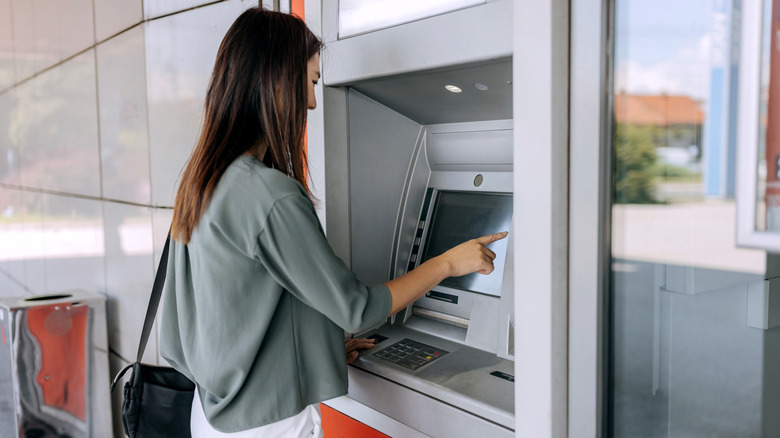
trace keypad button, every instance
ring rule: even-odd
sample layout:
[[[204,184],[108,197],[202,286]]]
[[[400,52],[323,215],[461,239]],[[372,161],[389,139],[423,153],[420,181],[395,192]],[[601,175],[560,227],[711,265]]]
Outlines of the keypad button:
[[[407,338],[400,341],[374,354],[378,358],[391,362],[412,370],[418,369],[447,354],[448,352],[434,348],[429,345],[417,342]]]

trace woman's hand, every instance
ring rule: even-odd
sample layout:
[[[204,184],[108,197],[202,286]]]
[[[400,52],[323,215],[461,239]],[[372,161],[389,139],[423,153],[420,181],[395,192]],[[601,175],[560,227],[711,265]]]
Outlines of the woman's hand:
[[[494,270],[493,261],[496,257],[495,253],[484,246],[508,236],[506,231],[494,234],[480,237],[463,243],[434,258],[428,260],[403,276],[394,279],[386,283],[392,298],[391,315],[406,307],[436,286],[445,278],[461,276],[475,272],[483,274],[489,274]]]
[[[482,274],[490,274],[494,268],[493,262],[496,257],[495,253],[485,246],[489,244],[506,237],[508,232],[501,232],[476,238],[463,243],[451,249],[439,256],[448,266],[450,272],[449,277],[456,277],[466,275],[475,272]]]
[[[346,355],[346,360],[347,364],[352,363],[358,356],[358,350],[368,349],[375,346],[375,339],[359,338],[355,338],[351,339],[345,339]]]

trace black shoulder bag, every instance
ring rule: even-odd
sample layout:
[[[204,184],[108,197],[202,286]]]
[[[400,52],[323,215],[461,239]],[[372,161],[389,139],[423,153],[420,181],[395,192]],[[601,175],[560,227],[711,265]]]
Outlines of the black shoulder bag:
[[[124,367],[111,382],[112,393],[119,379],[130,369],[134,370],[130,379],[125,385],[122,406],[122,421],[125,433],[131,438],[162,437],[190,437],[190,417],[195,386],[187,377],[170,367],[145,364],[141,363],[142,358],[158,308],[166,275],[170,238],[170,232],[167,238],[156,274],[139,344],[136,362]]]

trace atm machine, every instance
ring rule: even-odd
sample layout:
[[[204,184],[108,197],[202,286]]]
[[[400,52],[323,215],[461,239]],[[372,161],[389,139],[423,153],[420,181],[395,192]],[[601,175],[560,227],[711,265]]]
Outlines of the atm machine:
[[[376,339],[376,347],[361,353],[351,373],[353,381],[362,380],[366,383],[351,385],[350,395],[357,400],[379,407],[379,411],[408,409],[409,405],[401,402],[403,392],[413,391],[461,410],[486,421],[462,427],[465,436],[474,436],[482,426],[489,437],[499,436],[501,429],[484,427],[492,423],[507,429],[514,429],[514,384],[512,326],[513,281],[509,240],[505,239],[489,245],[496,254],[494,271],[488,275],[475,274],[447,279],[381,327],[359,335]],[[463,126],[429,126],[410,172],[413,176],[405,193],[393,244],[392,277],[400,276],[427,260],[466,240],[487,234],[510,230],[512,213],[511,171],[486,171],[486,164],[474,164],[486,150],[491,150],[504,162],[511,160],[511,130],[499,122],[489,130],[445,131],[441,129],[463,129]],[[377,397],[393,390],[376,391],[377,384],[368,379],[392,381],[399,398]],[[469,161],[471,165],[457,164],[458,170],[448,170],[453,157]]]
[[[488,246],[497,254],[494,273],[446,279],[413,304],[387,320],[385,324],[355,336],[376,338],[376,346],[363,352],[349,368],[349,398],[421,434],[436,437],[514,437],[513,258],[512,250],[513,176],[511,0],[477,1],[475,5],[405,23],[344,38],[333,32],[336,6],[327,0],[323,4],[323,31],[327,46],[323,61],[326,186],[326,229],[332,247],[365,284],[378,284],[400,276],[461,242],[487,234],[509,230],[509,237]],[[343,413],[370,426],[372,419],[358,412]],[[463,50],[446,52],[449,44],[459,44]]]

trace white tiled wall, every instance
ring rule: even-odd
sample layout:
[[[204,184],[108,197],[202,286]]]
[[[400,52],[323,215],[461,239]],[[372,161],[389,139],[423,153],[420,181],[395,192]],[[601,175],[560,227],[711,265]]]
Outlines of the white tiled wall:
[[[66,2],[54,0],[10,0],[10,11],[15,72],[17,82],[43,70],[94,45],[94,26],[92,0],[73,0]]]
[[[143,18],[143,9],[142,0],[94,0],[95,32],[95,40],[100,43],[122,31],[140,23]]]
[[[32,0],[36,7],[35,13],[36,19],[40,16],[48,17],[47,22],[50,28],[43,30],[39,27],[35,30],[43,35],[50,41],[54,41],[53,46],[56,48],[60,61],[95,44],[93,1],[89,0],[71,0],[67,2],[55,0]],[[21,0],[26,3],[31,0]],[[15,0],[18,4],[19,0]]]
[[[26,220],[24,229],[26,233],[23,244],[20,245],[27,254],[24,263],[24,288],[31,291],[47,291],[45,277],[45,242],[44,237],[45,231],[43,218],[45,213],[44,206],[44,194],[33,192],[27,192],[22,194],[21,201],[26,205],[26,211],[31,217]]]
[[[105,286],[105,273],[103,260],[104,248],[103,217],[99,203],[89,199],[43,193],[40,195],[43,201],[42,230],[42,254],[36,254],[30,260],[43,261],[43,289],[48,291],[78,288],[98,291]]]
[[[100,178],[95,60],[94,51],[89,50],[51,69],[47,70],[16,87],[17,101],[11,129],[13,139],[19,152],[20,172],[20,184],[26,187],[96,197],[100,196]]]
[[[144,37],[145,24],[141,24],[108,40],[97,46],[97,78],[100,127],[100,154],[103,177],[102,181],[103,197],[113,199],[149,205],[151,200],[150,193],[149,148],[148,137]]]
[[[11,9],[11,0],[0,0],[0,90],[3,90],[13,84],[15,75],[13,53],[13,39]]]
[[[10,88],[4,92],[0,92],[0,177],[4,183],[8,184],[19,185],[18,160],[18,151],[13,140],[15,133],[11,133],[12,120],[16,113],[15,109],[16,101],[16,89]],[[4,211],[5,206],[1,207]]]
[[[148,19],[157,18],[166,15],[182,11],[212,2],[208,0],[144,0],[144,16]]]
[[[217,3],[199,0],[0,0],[0,296],[30,296],[73,288],[89,289],[107,295],[110,375],[114,375],[122,366],[134,360],[151,286],[170,222],[177,179],[198,134],[202,103],[218,46],[228,27],[245,8],[258,5],[257,1],[227,0]],[[143,357],[149,362],[159,362],[156,327]],[[113,397],[113,427],[115,436],[123,436],[119,416],[120,390]]]
[[[38,43],[35,32],[34,11],[34,1],[10,0],[9,10],[12,23],[11,27],[12,31],[11,37],[13,54],[13,64],[15,77],[20,79],[29,77],[39,69],[43,67],[44,61],[40,60],[51,58],[51,54],[43,54],[38,47]],[[49,59],[52,64],[53,60]]]
[[[179,175],[193,147],[197,137],[203,101],[221,39],[235,18],[247,7],[256,6],[258,2],[235,1],[221,3],[168,16],[149,22],[146,34],[147,41],[156,41],[146,46],[147,80],[149,115],[149,136],[151,160],[152,205],[172,206]]]
[[[152,248],[151,213],[150,208],[116,203],[103,203],[105,246],[106,293],[108,297],[107,317],[110,322],[108,331],[110,348],[124,359],[135,360],[143,319],[153,281],[151,273],[154,269]],[[147,346],[144,357],[144,361],[156,362],[156,343],[153,338]]]

